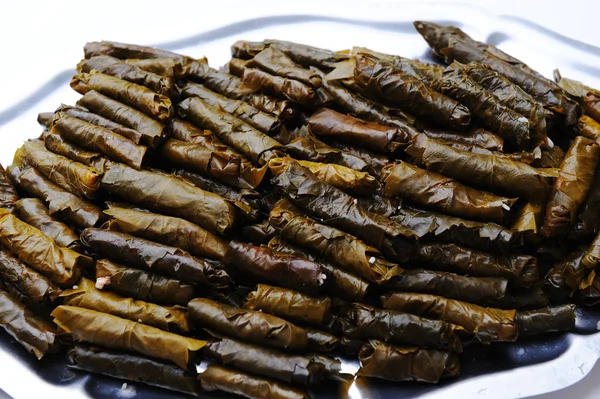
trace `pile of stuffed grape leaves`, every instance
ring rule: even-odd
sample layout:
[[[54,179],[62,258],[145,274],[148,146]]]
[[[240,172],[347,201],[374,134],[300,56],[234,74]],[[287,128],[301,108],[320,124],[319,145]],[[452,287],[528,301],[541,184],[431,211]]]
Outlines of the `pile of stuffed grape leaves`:
[[[193,395],[221,391],[250,398],[307,399],[323,384],[340,384],[343,393],[355,379],[434,383],[460,376],[463,347],[514,342],[529,336],[574,330],[577,307],[600,304],[600,130],[600,91],[558,75],[554,82],[491,45],[476,41],[458,28],[417,21],[415,27],[444,65],[422,62],[358,47],[339,52],[280,40],[238,41],[231,46],[232,59],[220,69],[209,68],[208,60],[148,47],[107,41],[88,43],[69,85],[83,96],[74,104],[57,104],[56,111],[39,113],[43,134],[22,144],[6,169],[0,166],[0,326],[34,357],[63,356],[70,368]],[[360,363],[354,372],[341,371],[343,360]]]

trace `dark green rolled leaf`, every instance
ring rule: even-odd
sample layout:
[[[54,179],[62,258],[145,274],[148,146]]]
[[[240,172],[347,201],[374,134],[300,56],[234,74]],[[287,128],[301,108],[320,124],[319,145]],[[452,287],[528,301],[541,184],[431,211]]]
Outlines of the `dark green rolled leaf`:
[[[172,138],[166,141],[161,150],[163,155],[175,163],[187,168],[215,178],[231,186],[243,189],[251,189],[258,186],[266,173],[266,166],[257,168],[243,155],[222,143],[214,134],[207,130],[201,130],[190,123],[175,119],[168,126],[168,131]],[[178,142],[183,140],[186,144]]]
[[[335,265],[322,261],[307,251],[294,246],[281,240],[276,236],[269,241],[268,246],[274,250],[280,252],[301,257],[320,263],[324,269],[328,272],[332,279],[329,283],[329,289],[332,295],[351,301],[362,301],[366,295],[370,287],[370,283],[359,277],[354,275]]]
[[[45,137],[44,142],[45,148],[56,154],[61,155],[72,160],[94,168],[99,172],[103,172],[104,170],[106,159],[102,154],[98,152],[88,151],[76,146],[64,139],[58,134],[50,134]]]
[[[549,113],[541,106],[528,94],[519,87],[506,78],[491,70],[477,63],[469,63],[465,68],[465,73],[472,79],[480,85],[494,94],[502,103],[525,117],[535,125],[536,134],[533,138],[538,142],[533,144],[546,144],[547,140],[546,133],[546,119]]]
[[[523,242],[519,232],[494,223],[474,221],[438,213],[402,206],[391,219],[414,231],[420,239],[458,244],[482,250],[503,253],[507,253],[513,248],[520,246]]]
[[[150,357],[171,362],[184,369],[195,369],[195,360],[197,352],[204,347],[205,341],[182,336],[139,323],[111,315],[84,308],[63,305],[56,308],[52,313],[55,322],[59,328],[70,335],[74,341],[87,343],[116,350],[136,353]]]
[[[88,111],[85,108],[77,106],[69,106],[63,105],[55,111],[68,116],[80,119],[87,122],[110,130],[132,140],[136,144],[140,144],[143,134],[137,131],[99,115]]]
[[[558,331],[572,331],[575,327],[576,316],[575,312],[576,306],[572,304],[526,311],[517,311],[517,321],[519,329],[519,336],[524,337]]]
[[[413,347],[396,347],[373,339],[363,345],[358,356],[361,366],[357,373],[358,377],[367,377],[378,378],[393,381],[413,381],[433,383],[438,383],[441,378],[459,375],[460,363],[458,355],[452,352]]]
[[[478,84],[465,74],[463,65],[454,62],[445,72],[441,79],[434,83],[434,88],[444,94],[468,106],[474,116],[480,119],[493,131],[519,148],[527,148],[529,144],[531,125],[527,118],[507,107],[491,92]]]
[[[504,139],[497,135],[487,130],[480,128],[474,128],[464,132],[456,132],[452,131],[426,128],[422,132],[429,138],[438,140],[444,144],[458,148],[467,148],[465,149],[480,148],[491,151],[502,152],[504,148]]]
[[[598,166],[594,174],[594,179],[586,200],[568,233],[568,238],[573,241],[578,242],[591,240],[600,230],[600,174]]]
[[[555,299],[561,300],[570,297],[577,291],[587,275],[586,266],[583,261],[584,261],[586,253],[582,251],[576,250],[570,254],[563,260],[555,264],[547,273],[545,280],[545,290]]]
[[[338,229],[316,222],[284,207],[280,207],[276,205],[270,212],[269,218],[270,224],[277,229],[281,237],[285,240],[306,249],[319,257],[334,263],[348,271],[372,282],[380,283],[388,281],[398,274],[402,273],[402,269],[395,264],[385,260],[380,252],[359,239]]]
[[[228,274],[205,260],[194,257],[179,248],[167,246],[119,232],[92,228],[88,228],[81,233],[81,243],[95,254],[123,265],[161,274],[187,282],[191,282],[218,289],[225,289],[232,283]]]
[[[360,53],[355,57],[354,76],[355,82],[372,95],[396,106],[414,115],[425,119],[434,124],[460,130],[465,128],[470,124],[471,114],[468,108],[456,101],[437,92],[419,78],[405,73],[390,63],[376,58],[368,54]]]
[[[57,352],[59,349],[58,334],[54,325],[36,316],[23,305],[11,297],[7,292],[0,290],[0,325],[6,332],[29,352],[33,354],[39,359],[43,358],[47,354]]]
[[[320,382],[326,374],[338,374],[341,368],[340,362],[322,355],[309,354],[305,355],[287,353],[279,350],[241,342],[224,337],[213,341],[210,341],[204,349],[204,354],[208,357],[219,361],[225,365],[230,366],[256,374],[288,383],[304,385],[314,384]]]
[[[251,243],[255,245],[260,245],[267,244],[271,239],[277,235],[277,231],[271,226],[267,219],[263,221],[255,224],[247,225],[242,228],[242,236],[243,240]]]
[[[155,92],[143,86],[102,73],[93,72],[91,73],[82,73],[74,75],[71,81],[71,87],[82,95],[90,91],[95,91],[128,105],[162,122],[168,122],[174,115],[174,111],[170,99],[166,96]]]
[[[111,217],[111,221],[106,228],[122,232],[171,246],[178,247],[196,256],[205,256],[216,259],[221,259],[224,255],[228,244],[226,240],[184,219],[163,215],[122,206],[108,201],[108,208],[103,213]]]
[[[321,326],[328,324],[331,317],[331,299],[326,297],[324,298],[312,297],[297,291],[263,284],[259,284],[247,295],[244,307],[251,310],[259,310],[291,321],[297,323]]]
[[[338,319],[343,332],[350,337],[370,339],[377,339],[392,343],[404,345],[415,345],[458,352],[462,352],[462,345],[456,331],[459,327],[443,321],[433,320],[391,310],[379,309],[364,304],[354,303]]]
[[[311,86],[317,89],[321,84],[321,76],[315,72],[304,68],[297,64],[283,52],[273,47],[267,47],[250,59],[246,64],[247,67],[258,68],[274,75],[295,80]]]
[[[55,241],[58,245],[76,250],[80,247],[79,237],[70,227],[51,216],[44,202],[36,198],[25,198],[16,202],[16,211],[20,219],[26,223],[38,229]]]
[[[238,41],[231,46],[231,51],[233,56],[238,58],[249,59],[254,57],[266,48],[271,47],[284,53],[295,62],[304,66],[317,66],[323,68],[333,68],[335,63],[349,59],[347,54],[336,53],[332,51],[315,47],[287,41],[275,40],[265,40],[261,42]]]
[[[112,159],[126,164],[137,169],[140,169],[146,153],[146,147],[136,144],[127,138],[115,133],[110,130],[61,113],[55,114],[55,118],[51,126],[51,133],[59,135],[65,139],[89,151],[100,152]]]
[[[244,188],[240,189],[231,187],[218,181],[184,169],[176,169],[171,170],[173,174],[183,178],[191,182],[197,187],[202,189],[219,195],[231,201],[244,213],[245,221],[251,223],[259,221],[262,217],[263,205],[263,199],[259,193],[251,189]]]
[[[183,118],[188,120],[197,125],[208,129],[215,133],[219,139],[236,149],[248,157],[257,165],[264,165],[269,159],[282,155],[281,149],[283,145],[239,119],[217,108],[212,107],[197,97],[190,97],[178,104],[178,112]]]
[[[155,148],[164,139],[164,125],[158,121],[131,107],[118,101],[112,99],[94,90],[85,93],[83,97],[78,100],[77,105],[84,107],[93,112],[122,125],[132,129],[142,134],[141,143]]]
[[[310,399],[308,394],[294,387],[290,386],[264,378],[216,365],[209,365],[205,371],[199,376],[202,388],[206,391],[210,392],[218,390],[252,399],[261,399],[265,397],[272,399]]]
[[[152,58],[148,59],[138,58],[132,58],[122,59],[125,63],[136,66],[143,70],[168,78],[178,81],[184,78],[188,68],[184,66],[184,63],[178,59],[161,57],[162,58]]]
[[[131,297],[139,300],[166,305],[177,305],[186,306],[190,300],[198,296],[197,292],[197,288],[194,284],[186,283],[176,279],[163,276],[142,270],[124,267],[105,259],[101,259],[96,262],[96,285],[105,289],[113,291],[125,297]]]
[[[197,372],[183,369],[171,364],[150,358],[145,356],[141,356],[82,345],[78,344],[66,354],[69,360],[69,367],[87,372],[101,374],[120,379],[142,383],[192,395],[198,395]]]
[[[364,121],[349,115],[345,115],[335,111],[325,108],[321,108],[314,112],[309,119],[309,123],[311,130],[315,135],[320,136],[329,137],[350,143],[362,147],[381,152],[394,152],[408,145],[411,138],[398,128],[386,126],[371,122]]]
[[[568,151],[560,167],[560,171],[546,205],[546,212],[541,234],[545,237],[555,237],[565,233],[576,219],[578,210],[586,199],[591,187],[600,155],[600,146],[595,142],[581,136],[577,136]]]
[[[463,276],[451,273],[443,272],[436,272],[423,269],[411,269],[406,270],[387,285],[390,289],[405,292],[411,292],[431,294],[472,303],[484,306],[498,306],[507,294],[507,280],[502,278],[494,277],[477,277]]]
[[[8,209],[10,211],[14,211],[14,203],[20,198],[16,191],[10,179],[8,174],[2,165],[0,165],[0,208]]]
[[[415,26],[417,30],[424,38],[435,52],[445,57],[446,62],[450,63],[456,60],[464,64],[474,62],[484,65],[518,85],[535,99],[549,109],[564,115],[566,119],[566,126],[575,125],[579,110],[577,103],[569,99],[557,85],[539,74],[520,61],[500,51],[494,46],[475,41],[458,28],[451,26],[441,26],[430,22],[416,21]]]
[[[102,212],[97,206],[90,202],[80,198],[56,185],[45,178],[36,170],[30,167],[25,169],[13,166],[9,170],[12,179],[20,190],[40,199],[46,203],[49,209],[50,215],[56,215],[80,227],[88,227],[96,225],[101,220]]]
[[[231,241],[222,262],[231,270],[247,275],[255,280],[300,291],[309,295],[318,295],[325,292],[331,278],[322,265],[307,259],[277,252],[267,247],[259,247],[234,241]]]
[[[377,123],[388,126],[392,126],[401,130],[403,134],[409,137],[415,136],[418,132],[412,125],[402,118],[389,115],[388,108],[374,101],[367,99],[345,87],[341,83],[325,79],[323,82],[323,88],[333,99],[334,108],[340,111],[364,120]]]
[[[94,168],[75,161],[47,150],[42,142],[32,141],[26,141],[15,153],[13,163],[20,165],[27,165],[33,167],[51,181],[62,188],[79,196],[92,199],[96,197],[100,182],[101,173]]]
[[[121,164],[111,164],[107,171],[105,172],[101,182],[102,187],[110,193],[137,205],[142,206],[154,211],[172,216],[180,217],[199,225],[215,233],[224,234],[233,228],[236,223],[238,217],[233,204],[221,196],[199,189],[188,182],[174,176],[146,171],[139,171]]]
[[[541,202],[547,197],[555,179],[526,164],[508,159],[484,154],[475,154],[469,151],[462,151],[451,147],[421,134],[414,139],[411,145],[405,151],[430,170],[461,181],[472,186],[496,192],[500,194],[516,196],[532,201]]]
[[[383,169],[382,181],[385,194],[389,196],[398,196],[408,201],[455,216],[485,222],[503,223],[507,217],[511,208],[515,203],[517,199],[498,196],[463,185],[457,181],[437,173],[426,170],[399,160]]]
[[[77,72],[91,73],[93,70],[139,85],[144,86],[159,94],[174,98],[178,97],[178,89],[170,78],[158,75],[154,73],[146,71],[136,66],[113,57],[105,55],[99,55],[81,61],[77,66]]]
[[[196,96],[215,108],[221,108],[230,114],[240,119],[264,133],[272,137],[282,132],[285,128],[281,123],[278,118],[268,113],[262,111],[244,101],[230,98],[212,91],[201,85],[190,82],[188,82],[183,86],[181,96],[185,98]]]
[[[536,257],[523,254],[494,254],[476,250],[449,243],[445,244],[437,243],[424,243],[419,245],[416,257],[423,264],[435,270],[439,270],[479,277],[501,277],[506,278],[513,283],[520,286],[528,286],[538,281],[540,277],[540,268]]]
[[[209,89],[222,95],[232,99],[245,101],[256,108],[262,111],[273,115],[283,120],[290,120],[296,116],[296,110],[290,101],[286,100],[280,100],[270,95],[261,93],[244,93],[239,89],[242,83],[241,79],[235,76],[222,72],[210,68],[203,80],[204,85]]]
[[[515,319],[516,310],[504,310],[484,307],[469,303],[433,295],[397,292],[382,296],[382,304],[384,308],[407,313],[431,319],[440,320],[464,327],[468,331],[472,333],[478,341],[488,344],[492,342],[511,342],[517,339],[518,331]]]
[[[99,312],[111,314],[116,316],[159,328],[163,330],[179,333],[189,333],[189,327],[185,313],[182,309],[174,308],[169,308],[135,299],[122,297],[114,293],[106,291],[96,288],[95,283],[87,279],[82,278],[75,287],[62,291],[61,296],[64,305],[72,306],[94,310]]]
[[[353,198],[336,188],[318,179],[308,170],[289,158],[275,159],[269,162],[269,168],[273,176],[271,183],[288,197],[294,204],[303,209],[312,216],[325,221],[332,226],[354,235],[379,250],[391,260],[400,262],[405,261],[410,257],[413,250],[413,241],[416,237],[412,231],[380,215],[367,212],[358,205]]]
[[[196,298],[188,303],[188,320],[198,328],[205,328],[247,342],[272,347],[296,351],[304,351],[307,347],[308,343],[306,330],[282,319],[265,313],[238,308],[224,304],[205,298]]]
[[[35,303],[48,307],[57,299],[61,291],[55,284],[41,274],[30,268],[5,249],[0,249],[0,280],[13,285],[19,292],[23,294]]]
[[[365,158],[333,147],[316,138],[308,129],[297,129],[293,134],[291,141],[285,147],[286,151],[296,159],[312,160],[316,162],[331,163],[342,165],[360,171],[366,171],[376,175],[374,170]]]
[[[77,253],[67,248],[58,246],[55,242],[41,231],[23,222],[4,209],[0,209],[0,243],[13,254],[17,256],[19,260],[48,277],[59,286],[66,287],[75,284],[79,279],[84,267],[91,263],[91,259],[86,256]]]

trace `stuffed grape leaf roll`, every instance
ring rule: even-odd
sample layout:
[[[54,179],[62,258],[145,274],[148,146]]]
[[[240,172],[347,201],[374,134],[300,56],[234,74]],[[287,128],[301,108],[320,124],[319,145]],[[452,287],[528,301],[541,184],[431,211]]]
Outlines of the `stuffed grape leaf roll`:
[[[282,319],[265,313],[238,308],[224,304],[205,298],[196,298],[188,303],[188,317],[191,324],[197,327],[209,329],[243,341],[272,347],[298,351],[306,350],[308,343],[306,330]]]
[[[312,216],[322,220],[326,220],[333,226],[354,235],[389,256],[392,261],[405,261],[410,257],[413,250],[415,235],[412,231],[380,215],[371,213],[366,211],[356,203],[354,199],[340,190],[320,180],[308,170],[289,158],[269,162],[269,168],[273,176],[271,183],[288,197],[296,205],[303,209]]]
[[[555,183],[546,205],[546,212],[544,222],[540,233],[545,237],[555,237],[565,233],[576,219],[579,207],[583,204],[590,190],[600,155],[600,146],[595,142],[581,136],[577,136],[568,151],[565,158],[561,163],[559,175]]]
[[[557,331],[569,331],[574,329],[576,320],[575,305],[570,304],[555,307],[545,308],[527,311],[517,311],[517,319],[520,336],[524,337]]]
[[[163,330],[178,333],[185,333],[189,332],[189,328],[185,313],[182,309],[165,307],[151,303],[119,296],[119,295],[96,288],[95,283],[83,277],[76,286],[62,292],[61,296],[64,305],[79,307],[93,310],[109,314],[159,328]]]
[[[12,337],[29,352],[35,355],[38,359],[42,359],[47,354],[57,352],[60,348],[59,344],[58,333],[55,326],[45,320],[38,317],[33,313],[3,290],[0,290],[0,326]]]
[[[205,256],[216,259],[223,258],[228,244],[226,240],[193,223],[181,218],[167,216],[120,205],[111,202],[103,213],[111,217],[109,229],[118,231],[171,246],[180,248],[196,256]]]
[[[471,114],[468,108],[455,100],[437,92],[419,78],[407,74],[390,63],[379,59],[369,54],[360,53],[355,57],[354,78],[355,82],[368,92],[414,115],[425,119],[434,124],[448,127],[452,129],[463,130],[470,124]]]
[[[19,188],[30,195],[42,199],[48,206],[50,215],[56,215],[62,217],[71,222],[79,227],[88,227],[96,225],[100,220],[102,216],[102,212],[95,204],[80,198],[49,181],[33,168],[22,169],[13,166],[9,170],[12,179]]]
[[[198,395],[197,372],[183,369],[172,364],[147,357],[114,351],[101,348],[77,344],[67,354],[70,368],[106,375],[112,377],[146,384],[192,395]]]
[[[122,164],[110,164],[104,174],[101,181],[101,186],[111,194],[154,211],[172,216],[180,217],[199,225],[214,233],[223,234],[229,231],[236,225],[237,215],[234,205],[222,197],[200,189],[188,182],[174,176],[146,171],[139,171]]]
[[[71,87],[81,94],[85,94],[89,91],[95,91],[128,105],[161,122],[167,122],[175,115],[171,101],[167,96],[157,93],[152,90],[140,85],[102,73],[92,71],[92,73],[82,73],[74,75],[71,81]]]
[[[78,101],[77,105],[87,108],[87,109],[108,119],[132,129],[141,134],[141,143],[153,147],[158,146],[164,137],[164,131],[165,127],[162,123],[131,107],[118,101],[112,99],[94,90],[86,92]]]
[[[77,72],[90,73],[94,70],[135,84],[147,87],[157,93],[173,99],[178,96],[178,90],[176,86],[170,78],[146,71],[137,66],[106,55],[99,55],[81,61],[77,66]]]
[[[378,339],[391,343],[423,346],[438,349],[462,352],[462,346],[457,331],[458,327],[449,323],[425,318],[391,310],[379,309],[364,304],[352,303],[348,309],[344,311],[338,320],[344,334],[357,338]]]
[[[506,219],[511,208],[516,203],[516,198],[501,197],[463,185],[457,181],[434,172],[428,171],[399,160],[383,169],[382,181],[385,194],[389,196],[399,196],[408,201],[449,214],[454,216],[486,222],[503,223]]]
[[[140,169],[146,153],[146,147],[136,144],[127,138],[115,133],[110,130],[67,115],[60,114],[60,112],[56,114],[51,126],[51,133],[57,134],[67,140],[76,144],[81,147],[90,151],[100,152],[113,160],[124,163],[137,169]]]
[[[0,165],[0,208],[8,209],[10,211],[14,211],[14,203],[20,198],[14,187],[9,177],[9,175],[2,165]]]
[[[100,184],[101,173],[94,168],[85,165],[47,150],[42,142],[34,141],[26,141],[15,153],[13,163],[19,165],[27,165],[33,167],[58,186],[79,196],[92,199],[96,197]]]
[[[373,122],[369,122],[325,108],[320,108],[311,115],[309,119],[309,123],[311,130],[315,135],[337,139],[356,145],[380,152],[395,152],[407,146],[411,139],[406,133],[395,127],[381,125]]]
[[[370,340],[362,346],[358,355],[361,366],[356,375],[360,377],[371,377],[394,381],[413,381],[433,383],[437,383],[444,377],[459,375],[460,367],[459,355],[453,352],[414,347],[398,347],[374,340]]]
[[[220,391],[242,396],[251,399],[260,399],[266,397],[273,399],[309,399],[310,396],[297,388],[290,386],[264,378],[255,376],[247,373],[213,364],[208,366],[204,372],[198,377],[201,381],[201,387],[207,392]]]
[[[512,248],[519,247],[523,242],[522,238],[518,232],[495,223],[474,221],[447,215],[404,206],[396,210],[396,214],[391,219],[414,231],[420,239],[450,243],[454,243],[486,251],[508,253]]]
[[[497,157],[492,155],[478,154],[468,151],[462,151],[443,144],[422,134],[416,137],[406,151],[410,155],[429,170],[462,181],[466,184],[506,195],[517,196],[532,201],[542,201],[547,197],[555,179],[524,163]]]
[[[192,282],[219,289],[224,289],[230,285],[231,279],[227,273],[205,260],[193,257],[188,253],[178,248],[168,246],[132,236],[128,234],[112,231],[93,228],[88,228],[81,233],[81,241],[84,246],[96,254],[118,263],[140,269],[165,275],[188,282]]]
[[[268,113],[262,111],[242,100],[232,99],[212,91],[201,85],[187,81],[183,87],[181,95],[184,98],[197,96],[211,106],[218,108],[220,107],[230,114],[242,120],[262,132],[272,137],[278,134],[285,128],[281,123],[278,118]]]
[[[250,276],[257,280],[300,291],[310,295],[317,295],[325,290],[331,278],[321,264],[306,259],[277,252],[267,247],[259,247],[239,242],[231,241],[222,262],[229,268]]]
[[[96,262],[96,285],[102,289],[107,289],[115,292],[125,297],[129,297],[148,302],[164,305],[177,305],[186,306],[190,300],[198,296],[197,291],[197,287],[193,284],[142,270],[124,267],[105,259],[101,259]]]
[[[308,252],[283,241],[277,236],[269,240],[268,247],[276,251],[296,256],[303,257],[312,261],[318,261],[334,280],[329,282],[329,289],[333,295],[351,301],[362,301],[366,296],[370,286],[370,283],[363,279],[334,265],[320,260]]]
[[[78,281],[84,267],[92,261],[88,257],[77,253],[67,248],[58,246],[55,242],[41,231],[23,222],[4,209],[0,209],[0,243],[24,263],[48,277],[57,284],[63,287],[72,285]]]
[[[0,248],[0,281],[3,281],[16,287],[20,292],[28,297],[32,301],[47,307],[53,303],[58,297],[61,291],[56,285],[47,278],[33,269],[30,268],[5,249]]]
[[[20,219],[26,223],[38,229],[55,241],[60,246],[76,250],[80,247],[79,237],[70,227],[54,218],[50,215],[49,210],[43,202],[36,198],[24,198],[16,202],[16,211]]]
[[[71,335],[74,341],[87,343],[111,349],[137,353],[143,355],[171,362],[184,369],[195,368],[195,363],[196,354],[205,346],[205,341],[190,338],[164,331],[156,328],[115,316],[83,308],[61,305],[52,312],[53,319],[60,329]]]
[[[428,294],[421,294],[398,292],[382,295],[382,304],[385,309],[390,309],[432,319],[441,320],[464,327],[468,331],[474,334],[475,338],[482,343],[515,341],[518,336],[517,324],[515,320],[516,310],[504,310],[484,307],[469,303]]]
[[[464,64],[475,62],[482,64],[518,85],[535,99],[543,104],[546,108],[564,115],[566,119],[566,125],[570,126],[575,124],[579,113],[579,108],[575,102],[569,99],[557,85],[532,70],[521,62],[501,52],[497,48],[475,41],[458,28],[451,26],[442,26],[429,22],[417,21],[413,24],[417,30],[424,38],[433,50],[444,57],[447,63],[458,61]]]
[[[190,97],[179,103],[178,108],[179,115],[197,125],[208,129],[215,133],[219,139],[236,149],[248,157],[257,165],[263,165],[271,158],[283,155],[281,151],[282,145],[278,142],[250,125],[218,108],[212,107],[197,97]]]
[[[330,321],[332,315],[331,310],[332,304],[330,298],[319,298],[309,296],[297,291],[263,284],[258,284],[247,296],[244,307],[251,310],[259,310],[294,322],[320,326],[327,325]]]
[[[143,134],[137,131],[99,115],[91,112],[82,107],[62,105],[55,111],[68,116],[74,117],[95,125],[106,128],[131,140],[136,144],[140,144]]]
[[[276,206],[270,211],[269,220],[272,226],[276,228],[283,239],[302,247],[322,258],[332,262],[352,273],[361,276],[369,281],[379,283],[390,280],[396,275],[402,272],[402,269],[395,264],[385,260],[380,252],[359,239],[338,229],[316,222],[309,218],[300,215],[284,207]]]
[[[507,280],[502,278],[494,277],[477,277],[465,276],[444,272],[438,272],[422,269],[410,269],[397,276],[387,285],[389,289],[404,292],[413,292],[437,295],[449,298],[486,306],[497,306],[507,295]]]

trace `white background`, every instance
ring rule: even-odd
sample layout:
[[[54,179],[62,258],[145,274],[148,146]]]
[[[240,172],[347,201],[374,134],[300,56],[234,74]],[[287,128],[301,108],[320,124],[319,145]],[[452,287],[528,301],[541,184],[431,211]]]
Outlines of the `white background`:
[[[143,44],[156,43],[187,36],[211,29],[258,14],[267,9],[273,14],[283,14],[298,7],[333,16],[355,6],[366,15],[385,12],[391,8],[411,7],[404,1],[388,1],[374,10],[369,7],[369,1],[333,1],[323,0],[316,2],[301,0],[290,2],[283,0],[272,2],[250,0],[237,2],[216,0],[206,1],[124,1],[104,0],[95,2],[77,1],[56,1],[40,2],[14,1],[4,4],[0,22],[0,112],[14,104],[64,69],[73,66],[83,56],[82,47],[85,42],[103,39]],[[592,0],[546,1],[506,0],[502,1],[463,1],[502,15],[512,15],[524,18],[569,37],[600,47],[600,28],[598,24],[600,3]],[[568,398],[595,399],[600,398],[600,366],[596,366],[586,378],[574,386],[559,392],[536,397],[536,399],[559,399]],[[27,125],[11,125],[15,130],[0,129],[0,162],[7,163],[10,155],[23,139],[39,135],[39,129],[33,120]],[[305,32],[313,40],[323,34],[335,36],[335,32],[312,32]],[[78,96],[71,92],[58,100],[67,103],[75,100]],[[431,10],[435,9],[437,3],[448,3],[448,0],[431,3]],[[223,62],[227,55],[227,48],[223,47]],[[53,108],[36,110],[44,112]],[[526,61],[527,57],[519,54]]]

